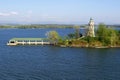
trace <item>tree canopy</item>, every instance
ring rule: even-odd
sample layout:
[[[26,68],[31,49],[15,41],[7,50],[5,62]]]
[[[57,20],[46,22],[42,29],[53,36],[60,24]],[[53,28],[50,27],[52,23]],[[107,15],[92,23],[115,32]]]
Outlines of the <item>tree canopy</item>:
[[[103,24],[99,24],[97,31],[97,33],[96,33],[99,41],[100,41],[105,45],[115,45],[118,39],[117,35],[117,31],[111,28],[107,27],[105,27],[107,26]]]
[[[55,31],[50,31],[46,33],[47,37],[52,43],[56,44],[60,38],[59,34]]]

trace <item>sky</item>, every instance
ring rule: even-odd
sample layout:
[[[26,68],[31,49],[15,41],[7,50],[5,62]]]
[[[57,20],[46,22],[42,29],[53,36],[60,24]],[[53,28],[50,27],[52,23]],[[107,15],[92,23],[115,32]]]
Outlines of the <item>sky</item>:
[[[86,24],[88,23],[90,18],[92,17],[94,20],[96,24],[102,23],[109,24],[120,24],[120,0],[0,0],[0,23],[18,23],[23,24],[21,23],[28,24]]]

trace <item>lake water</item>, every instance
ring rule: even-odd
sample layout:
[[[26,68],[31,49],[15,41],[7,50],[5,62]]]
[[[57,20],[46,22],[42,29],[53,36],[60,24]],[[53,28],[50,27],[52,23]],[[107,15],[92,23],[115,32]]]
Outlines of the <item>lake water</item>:
[[[6,44],[9,39],[16,37],[45,37],[45,33],[48,31],[52,30],[56,30],[58,31],[60,35],[64,36],[69,33],[71,33],[75,30],[71,29],[0,29],[0,80],[120,80],[120,49],[118,48],[101,49],[87,48],[63,48],[51,46],[7,46]]]

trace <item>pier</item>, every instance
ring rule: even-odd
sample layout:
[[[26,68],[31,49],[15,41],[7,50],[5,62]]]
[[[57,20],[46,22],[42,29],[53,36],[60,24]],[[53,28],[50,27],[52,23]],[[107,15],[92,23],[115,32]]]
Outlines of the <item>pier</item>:
[[[44,38],[12,38],[12,40],[11,38],[7,44],[8,45],[12,46],[19,45],[49,45],[50,43],[48,39]]]

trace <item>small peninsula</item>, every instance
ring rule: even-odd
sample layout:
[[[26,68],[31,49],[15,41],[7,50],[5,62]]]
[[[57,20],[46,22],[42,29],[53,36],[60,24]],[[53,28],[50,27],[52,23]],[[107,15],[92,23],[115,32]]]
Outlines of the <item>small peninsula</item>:
[[[56,45],[54,46],[69,47],[83,47],[81,48],[85,47],[84,48],[88,47],[93,48],[107,48],[116,47],[120,47],[120,31],[118,30],[116,30],[110,27],[108,27],[104,24],[103,23],[99,24],[97,29],[95,31],[94,26],[94,22],[92,18],[90,18],[90,20],[88,24],[88,26],[86,30],[85,34],[84,36],[81,32],[80,34],[80,26],[75,26],[74,29],[75,27],[75,32],[73,33],[71,33],[66,36],[59,36],[59,34],[55,31],[51,31],[47,33],[48,38],[52,44]]]

